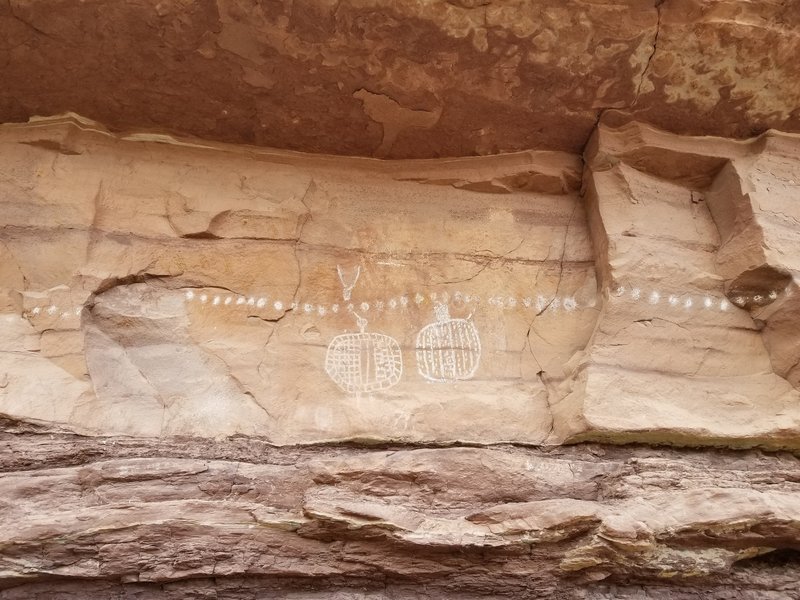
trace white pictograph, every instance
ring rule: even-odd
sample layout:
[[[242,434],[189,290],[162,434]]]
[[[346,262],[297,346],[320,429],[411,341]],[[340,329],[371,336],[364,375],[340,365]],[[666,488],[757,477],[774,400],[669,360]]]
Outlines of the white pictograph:
[[[488,297],[483,303],[481,296],[463,291],[450,292],[446,291],[433,292],[423,289],[361,299],[357,302],[340,303],[317,298],[298,298],[248,295],[244,294],[220,295],[196,287],[182,291],[186,304],[198,304],[200,310],[218,310],[235,311],[242,316],[249,316],[254,309],[265,311],[297,310],[297,314],[314,315],[324,318],[333,318],[341,312],[358,310],[362,313],[376,313],[415,310],[427,310],[427,305],[448,304],[461,308],[468,304],[474,311],[487,304],[505,312],[518,310],[533,311],[545,317],[595,308],[597,302],[596,297],[580,298],[573,296],[546,296],[530,290],[527,295],[508,295],[508,292]],[[739,293],[726,297],[720,294],[702,293],[689,293],[685,291],[621,285],[608,289],[610,299],[615,302],[638,303],[644,302],[670,310],[693,311],[701,310],[727,312],[737,309],[750,310],[762,307],[783,297],[791,297],[793,289],[778,290],[772,289],[747,294]],[[70,319],[74,311],[81,311],[83,307],[51,303],[55,298],[43,299],[37,305],[28,307],[21,312],[22,316],[39,319]],[[337,267],[343,284],[343,297],[350,297],[361,272],[360,266],[353,270],[352,282],[344,283],[346,276],[341,267]]]
[[[359,278],[361,271],[359,266],[356,267],[352,282],[348,284],[345,280],[345,276],[344,271],[340,265],[337,265],[337,273],[343,288],[343,299],[348,302],[351,298],[352,292]]]
[[[469,319],[451,319],[447,304],[440,304],[435,307],[436,322],[426,326],[418,333],[416,343],[416,353],[417,367],[421,376],[430,381],[441,382],[453,382],[472,378],[480,365],[481,351],[480,338],[475,324]]]
[[[360,333],[347,333],[336,336],[331,342],[328,348],[325,361],[325,371],[334,382],[344,391],[357,396],[386,390],[399,383],[403,370],[402,353],[398,342],[390,336],[378,333],[366,332],[367,320],[355,313]]]

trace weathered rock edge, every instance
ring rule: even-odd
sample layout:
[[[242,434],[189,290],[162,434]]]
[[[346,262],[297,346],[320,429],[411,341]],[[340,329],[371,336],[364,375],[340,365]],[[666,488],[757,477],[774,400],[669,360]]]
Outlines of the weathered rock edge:
[[[0,521],[0,599],[71,598],[186,597],[260,598],[266,589],[275,597],[316,598],[339,591],[341,598],[509,597],[522,598],[635,598],[638,590],[669,598],[727,598],[733,588],[760,598],[797,598],[800,533],[800,460],[795,455],[715,450],[701,451],[582,445],[547,450],[506,446],[487,448],[362,448],[351,446],[274,447],[246,437],[221,440],[178,439],[92,438],[40,432],[7,424],[0,442],[7,450],[0,455]]]
[[[644,121],[678,133],[749,137],[771,128],[800,131],[800,88],[795,61],[800,42],[796,34],[800,13],[795,2],[745,2],[741,0],[627,0],[617,3],[551,0],[491,2],[487,0],[268,0],[138,1],[6,0],[0,3],[0,58],[4,85],[0,92],[0,121],[23,121],[30,117],[72,110],[101,121],[117,130],[163,130],[215,140],[334,154],[410,158],[496,154],[534,147],[579,152],[601,115]]]

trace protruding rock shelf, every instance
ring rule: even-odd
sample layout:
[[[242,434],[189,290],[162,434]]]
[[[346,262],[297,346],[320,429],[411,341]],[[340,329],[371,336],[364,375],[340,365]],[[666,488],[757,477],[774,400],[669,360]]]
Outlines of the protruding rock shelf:
[[[790,455],[765,455],[748,451],[677,451],[634,447],[568,446],[552,451],[506,447],[430,449],[323,447],[276,448],[242,437],[223,441],[86,438],[22,433],[2,438],[16,449],[0,458],[0,500],[3,506],[0,564],[2,600],[138,598],[333,598],[354,599],[480,598],[639,599],[644,593],[667,598],[796,597],[796,549],[800,539],[800,460]]]

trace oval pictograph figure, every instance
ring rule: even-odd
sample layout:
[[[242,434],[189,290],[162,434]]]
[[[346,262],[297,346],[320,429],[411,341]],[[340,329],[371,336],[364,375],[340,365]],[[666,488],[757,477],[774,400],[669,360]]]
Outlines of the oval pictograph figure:
[[[417,367],[421,376],[430,381],[441,382],[453,382],[472,378],[480,365],[481,351],[480,337],[476,325],[469,319],[451,318],[446,303],[435,306],[436,322],[429,324],[418,333],[416,343],[416,353]]]
[[[325,369],[330,378],[344,391],[357,395],[387,390],[399,382],[402,375],[403,365],[400,344],[393,338],[383,334],[365,331],[367,323],[366,319],[356,315],[360,333],[347,333],[338,335],[331,342],[326,353]]]

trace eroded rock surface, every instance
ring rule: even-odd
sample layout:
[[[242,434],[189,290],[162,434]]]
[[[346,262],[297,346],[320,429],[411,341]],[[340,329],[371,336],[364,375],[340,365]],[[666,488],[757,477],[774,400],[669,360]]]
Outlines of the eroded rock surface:
[[[678,136],[635,123],[598,127],[584,155],[540,151],[436,161],[384,161],[307,155],[145,134],[116,135],[95,122],[71,115],[0,127],[0,599],[202,598],[369,599],[476,598],[640,599],[798,598],[800,400],[798,335],[800,143],[796,135],[774,132],[748,140]],[[657,446],[707,446],[703,451]]]
[[[543,442],[553,427],[549,406],[558,383],[569,377],[569,358],[586,345],[596,320],[597,286],[587,224],[578,195],[578,158],[560,153],[527,153],[494,158],[388,164],[160,143],[144,139],[119,139],[68,120],[4,129],[6,220],[1,239],[5,252],[3,385],[0,411],[16,418],[51,423],[87,434],[258,436],[280,444],[367,438],[430,442]]]
[[[673,136],[641,125],[599,129],[587,152],[581,190],[577,156],[540,152],[429,163],[326,158],[187,143],[149,136],[115,137],[94,124],[68,117],[3,128],[5,222],[1,237],[4,259],[0,411],[11,417],[92,435],[175,436],[253,435],[279,445],[346,440],[549,444],[586,439],[798,448],[800,412],[797,282],[799,143],[795,136],[773,133],[748,141]]]
[[[796,598],[796,572],[790,567],[800,533],[799,464],[795,456],[716,451],[696,452],[578,445],[550,452],[507,447],[373,450],[328,447],[276,449],[256,440],[240,438],[217,442],[82,438],[30,433],[3,437],[16,451],[2,456],[0,483],[2,600],[29,598],[109,597],[332,598],[641,598],[643,593],[663,598]]]
[[[581,360],[579,384],[558,408],[566,417],[554,420],[567,436],[648,441],[717,439],[733,445],[773,442],[797,446],[800,410],[796,370],[799,359],[797,328],[788,324],[799,317],[796,293],[799,272],[795,257],[798,240],[800,168],[797,137],[770,133],[745,143],[709,138],[688,139],[665,135],[646,127],[631,124],[616,131],[600,126],[586,154],[586,198],[602,288],[607,289],[598,326]]]
[[[795,58],[800,52],[800,6],[795,2],[751,2],[743,0],[627,0],[618,3],[583,0],[201,0],[138,0],[121,3],[110,0],[4,0],[0,5],[0,122],[27,120],[30,116],[75,111],[118,130],[165,130],[206,139],[335,154],[413,158],[494,154],[534,148],[579,153],[603,112],[620,122],[633,117],[680,133],[748,137],[770,128],[800,131],[800,81]]]

